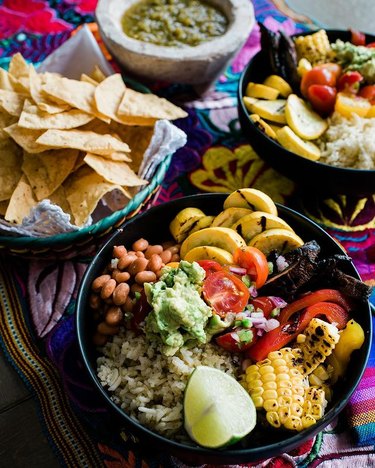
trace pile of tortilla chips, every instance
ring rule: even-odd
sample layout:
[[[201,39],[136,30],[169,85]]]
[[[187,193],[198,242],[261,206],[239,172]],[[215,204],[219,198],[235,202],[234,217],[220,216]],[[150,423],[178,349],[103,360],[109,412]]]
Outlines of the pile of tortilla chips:
[[[26,63],[20,53],[12,57],[8,72],[0,67],[0,213],[7,221],[19,224],[42,199],[48,199],[71,215],[71,222],[77,226],[84,226],[100,201],[115,190],[121,193],[125,203],[130,199],[134,189],[148,182],[136,175],[152,136],[155,122],[160,119],[171,120],[187,116],[185,111],[166,100],[155,95],[139,93],[126,87],[119,73],[106,77],[97,67],[90,76],[82,74],[80,81],[66,78],[54,73],[37,73],[32,65]]]

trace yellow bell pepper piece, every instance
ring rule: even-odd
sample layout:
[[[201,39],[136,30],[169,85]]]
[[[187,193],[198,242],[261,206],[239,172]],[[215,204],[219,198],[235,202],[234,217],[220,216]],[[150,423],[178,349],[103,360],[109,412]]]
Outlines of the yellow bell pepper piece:
[[[367,118],[375,118],[375,105],[372,105],[369,110],[367,114],[366,115]]]
[[[363,344],[365,337],[364,331],[360,324],[351,319],[347,324],[344,330],[340,334],[340,338],[331,355],[327,358],[328,362],[333,368],[332,383],[336,382],[338,378],[344,375],[352,353],[355,349],[360,349]]]
[[[370,102],[366,99],[362,98],[358,96],[353,96],[349,94],[339,92],[337,95],[335,105],[335,111],[340,113],[343,117],[350,118],[354,112],[361,117],[366,117],[371,107]]]

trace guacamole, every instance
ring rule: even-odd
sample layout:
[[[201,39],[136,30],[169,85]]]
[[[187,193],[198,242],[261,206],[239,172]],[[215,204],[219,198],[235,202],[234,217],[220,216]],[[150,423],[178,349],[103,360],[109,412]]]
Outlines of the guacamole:
[[[343,71],[345,72],[349,70],[354,71],[358,71],[364,78],[368,84],[375,84],[375,48],[370,48],[363,46],[356,46],[349,42],[343,42],[342,40],[338,40],[333,44],[331,45],[336,54],[336,58],[339,64],[343,67]]]
[[[144,286],[147,299],[152,308],[152,310],[145,320],[145,332],[148,339],[160,342],[164,345],[163,350],[164,355],[173,355],[188,342],[192,345],[207,342],[209,337],[204,330],[208,320],[212,315],[212,310],[201,297],[200,291],[206,272],[196,262],[192,263],[181,261],[178,268],[167,268],[157,283],[146,283]]]
[[[122,18],[122,29],[128,36],[141,41],[164,46],[195,46],[221,35],[225,33],[228,25],[228,21],[225,15],[217,8],[201,0],[142,0],[137,3],[126,10]]]

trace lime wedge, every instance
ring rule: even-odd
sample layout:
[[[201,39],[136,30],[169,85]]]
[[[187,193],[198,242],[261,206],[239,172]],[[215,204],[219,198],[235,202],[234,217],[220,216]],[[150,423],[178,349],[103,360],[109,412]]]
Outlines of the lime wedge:
[[[235,443],[252,431],[256,423],[256,410],[251,398],[244,388],[232,377],[217,369],[205,366],[198,366],[191,375],[185,391],[184,402],[184,408],[185,428],[191,438],[200,445],[209,448],[218,448]]]

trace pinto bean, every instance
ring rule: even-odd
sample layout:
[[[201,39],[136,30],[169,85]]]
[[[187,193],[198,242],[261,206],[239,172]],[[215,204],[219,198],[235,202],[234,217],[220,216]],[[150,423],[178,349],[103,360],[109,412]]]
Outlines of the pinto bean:
[[[142,292],[143,288],[140,284],[136,283],[135,283],[131,285],[130,290],[133,295],[137,292]]]
[[[130,274],[127,272],[126,271],[122,272],[119,270],[114,270],[112,273],[112,278],[116,280],[117,283],[122,283],[127,282],[130,278]]]
[[[156,277],[157,279],[155,272],[147,270],[146,270],[136,274],[135,279],[136,283],[142,285],[147,282],[152,282],[156,281]]]
[[[126,283],[121,283],[119,284],[118,284],[113,292],[112,298],[115,305],[120,305],[124,304],[128,296],[130,289],[129,285]]]
[[[149,260],[148,266],[147,268],[152,271],[154,272],[159,271],[163,263],[163,261],[159,254],[153,254]]]
[[[129,252],[123,256],[119,259],[118,264],[117,266],[119,270],[123,270],[125,269],[137,258],[135,254],[132,254]]]
[[[93,337],[93,344],[96,346],[101,346],[105,345],[108,340],[108,337],[102,333],[96,332]]]
[[[127,250],[124,245],[120,245],[118,246],[114,246],[113,251],[113,257],[118,258],[120,258],[127,253]]]
[[[175,253],[172,255],[171,262],[179,262],[180,260],[180,255],[177,253]]]
[[[133,243],[132,247],[134,251],[144,251],[148,248],[149,244],[149,243],[146,239],[142,238],[139,239]]]
[[[97,310],[100,308],[101,304],[101,300],[99,295],[92,293],[94,294],[90,294],[89,300],[89,304],[92,309]]]
[[[173,254],[171,255],[178,253],[179,255],[180,249],[180,244],[176,244],[172,246],[167,249],[165,249],[169,251]]]
[[[172,253],[169,249],[165,250],[160,254],[160,256],[162,260],[165,264],[170,262],[172,257]]]
[[[122,306],[122,310],[126,313],[131,313],[133,308],[133,300],[128,296],[125,302]]]
[[[114,335],[118,333],[119,331],[119,327],[117,326],[111,326],[106,323],[106,322],[102,322],[98,324],[97,328],[97,332],[102,334],[105,335]]]
[[[135,255],[138,257],[140,257],[144,258],[145,256],[144,252],[140,251],[137,251]]]
[[[145,258],[140,257],[138,258],[137,258],[130,264],[128,268],[128,272],[133,276],[134,276],[138,273],[145,270],[148,264],[148,260]]]
[[[153,254],[158,254],[160,255],[163,251],[163,247],[160,245],[149,245],[149,246],[145,252],[145,257],[148,259],[150,259]]]
[[[108,299],[112,296],[113,292],[117,285],[116,281],[114,279],[110,278],[104,285],[101,290],[100,295],[100,296],[103,300],[107,300]]]
[[[95,292],[99,292],[102,288],[108,281],[111,277],[109,276],[111,275],[106,274],[102,275],[93,280],[92,286],[92,290]]]
[[[120,324],[123,318],[123,313],[120,307],[119,307],[114,306],[109,309],[108,310],[105,316],[105,321],[108,325],[112,327],[117,326]]]

